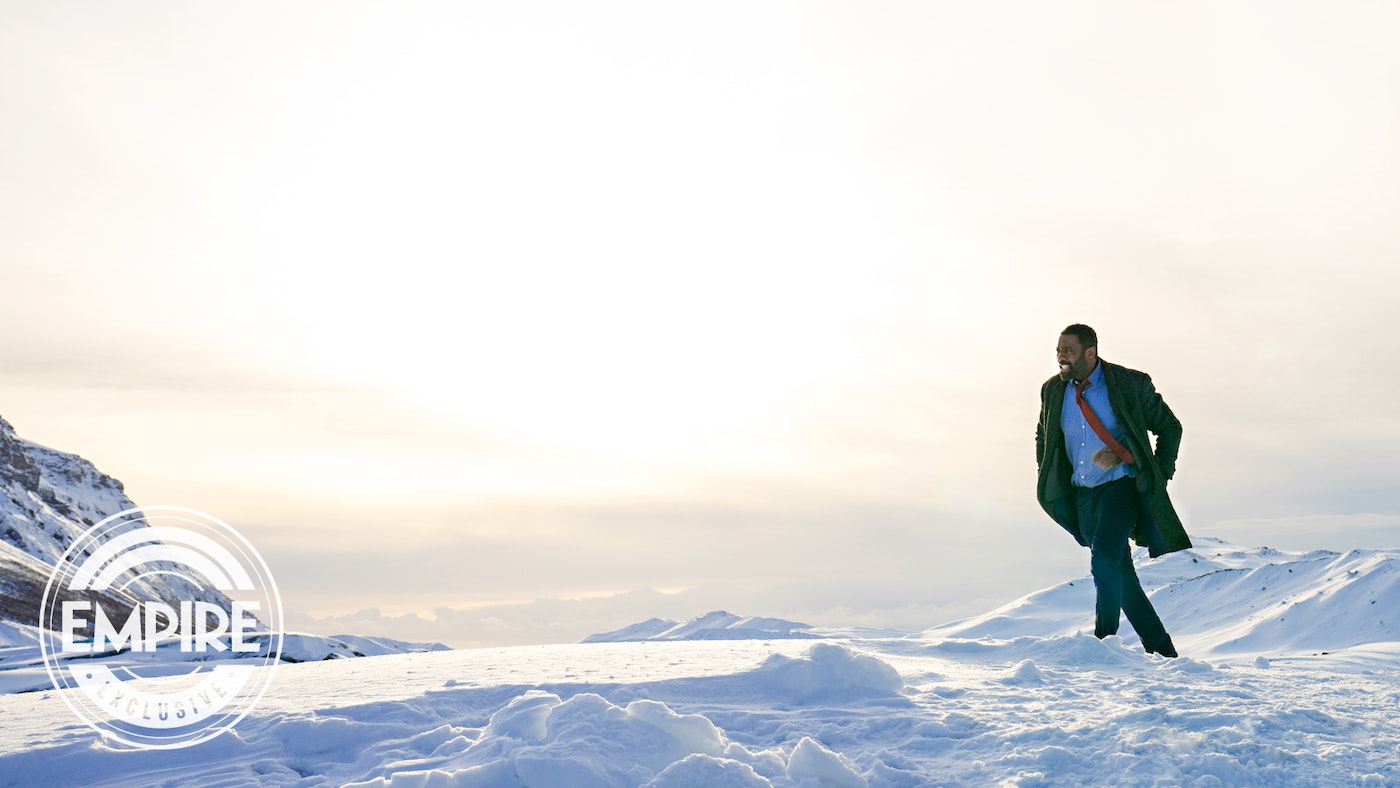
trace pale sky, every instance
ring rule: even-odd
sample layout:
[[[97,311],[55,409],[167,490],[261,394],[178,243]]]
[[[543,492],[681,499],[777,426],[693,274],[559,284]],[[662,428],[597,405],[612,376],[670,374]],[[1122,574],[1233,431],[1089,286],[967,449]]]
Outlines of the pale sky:
[[[1191,533],[1268,546],[1343,548],[1400,543],[1397,289],[1400,246],[1400,55],[1392,44],[1400,10],[1388,3],[512,3],[0,3],[0,413],[26,438],[89,458],[143,504],[192,506],[235,525],[262,550],[282,586],[288,617],[306,628],[439,639],[457,645],[572,639],[653,615],[690,616],[718,607],[834,625],[932,626],[1087,571],[1087,557],[1034,504],[1033,422],[1060,328],[1081,320],[1099,329],[1102,356],[1149,372],[1186,427],[1174,497]]]

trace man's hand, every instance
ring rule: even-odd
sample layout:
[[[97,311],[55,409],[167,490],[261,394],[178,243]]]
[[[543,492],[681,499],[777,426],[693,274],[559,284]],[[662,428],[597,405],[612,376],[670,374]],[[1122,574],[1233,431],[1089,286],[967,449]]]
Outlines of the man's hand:
[[[1106,470],[1112,469],[1123,463],[1116,453],[1109,448],[1105,447],[1094,454],[1092,460],[1096,466]]]

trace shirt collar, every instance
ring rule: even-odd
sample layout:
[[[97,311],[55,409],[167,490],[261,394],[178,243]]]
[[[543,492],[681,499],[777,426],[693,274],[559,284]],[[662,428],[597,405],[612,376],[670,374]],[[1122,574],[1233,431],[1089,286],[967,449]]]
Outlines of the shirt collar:
[[[1093,370],[1088,377],[1088,381],[1092,384],[1097,386],[1102,383],[1103,375],[1103,363],[1101,359],[1098,359]],[[1077,386],[1081,381],[1071,381],[1072,385]]]

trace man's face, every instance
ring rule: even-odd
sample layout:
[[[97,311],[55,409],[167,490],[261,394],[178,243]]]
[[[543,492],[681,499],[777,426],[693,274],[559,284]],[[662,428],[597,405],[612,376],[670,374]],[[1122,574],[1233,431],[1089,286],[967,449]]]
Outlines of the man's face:
[[[1084,380],[1093,369],[1096,359],[1096,348],[1085,349],[1078,338],[1069,334],[1064,334],[1059,337],[1057,348],[1057,360],[1060,366],[1060,377],[1064,380],[1074,379],[1080,381]]]

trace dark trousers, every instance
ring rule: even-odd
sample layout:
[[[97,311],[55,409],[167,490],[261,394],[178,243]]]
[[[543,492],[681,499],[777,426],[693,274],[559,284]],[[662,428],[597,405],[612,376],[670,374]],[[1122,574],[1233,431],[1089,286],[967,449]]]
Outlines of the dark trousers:
[[[1134,478],[1126,477],[1092,488],[1077,488],[1076,502],[1080,534],[1091,550],[1091,570],[1096,592],[1096,617],[1095,634],[1101,638],[1118,633],[1121,612],[1125,614],[1147,650],[1152,651],[1168,643],[1169,639],[1161,621],[1141,586],[1133,565],[1129,538],[1140,513],[1141,503]]]

